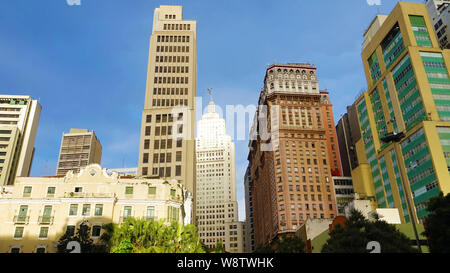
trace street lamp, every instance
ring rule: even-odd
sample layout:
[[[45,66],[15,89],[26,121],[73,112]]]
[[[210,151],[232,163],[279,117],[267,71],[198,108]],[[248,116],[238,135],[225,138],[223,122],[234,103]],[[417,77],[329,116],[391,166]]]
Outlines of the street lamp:
[[[409,198],[410,198],[409,190],[406,186],[406,181],[401,170],[399,170],[401,181],[402,186],[405,193],[405,197],[409,213],[411,223],[412,223],[416,241],[418,248],[419,252],[422,253],[420,242],[417,230],[416,223],[416,222],[413,216],[412,209]],[[395,151],[397,162],[399,159],[399,150],[400,146],[399,142],[406,136],[403,132],[397,133],[393,132],[395,133],[389,133],[384,136],[386,137],[381,138],[381,141],[388,143],[392,142],[394,145],[394,153]]]

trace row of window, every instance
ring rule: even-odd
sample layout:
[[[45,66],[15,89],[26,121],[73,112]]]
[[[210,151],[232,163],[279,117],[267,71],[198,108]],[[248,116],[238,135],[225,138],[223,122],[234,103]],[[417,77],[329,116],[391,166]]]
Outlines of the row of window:
[[[190,38],[190,36],[177,36],[169,35],[171,36],[165,35],[158,35],[157,38],[157,42],[168,42],[173,43],[171,42],[180,43],[189,42]]]
[[[191,29],[191,25],[189,24],[164,24],[163,29],[164,30],[189,30]]]
[[[155,73],[189,73],[189,67],[187,66],[155,66]]]
[[[167,88],[163,87],[161,88],[154,88],[153,93],[153,95],[188,95],[188,88]]]
[[[188,84],[188,77],[154,77],[154,83],[157,84]]]
[[[156,62],[173,63],[188,63],[189,61],[189,56],[170,56],[164,55],[166,56],[161,56],[157,55],[155,59]]]

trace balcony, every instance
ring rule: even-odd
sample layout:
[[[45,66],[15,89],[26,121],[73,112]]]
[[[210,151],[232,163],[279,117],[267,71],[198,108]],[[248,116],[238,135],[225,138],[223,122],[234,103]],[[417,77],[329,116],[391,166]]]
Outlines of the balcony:
[[[38,221],[39,224],[46,224],[51,225],[53,224],[54,216],[39,216]]]
[[[75,192],[65,192],[64,194],[64,198],[111,198],[115,197],[115,194],[113,193],[93,193]]]
[[[28,224],[29,222],[29,218],[31,217],[27,216],[21,215],[16,215],[13,220],[14,224]]]

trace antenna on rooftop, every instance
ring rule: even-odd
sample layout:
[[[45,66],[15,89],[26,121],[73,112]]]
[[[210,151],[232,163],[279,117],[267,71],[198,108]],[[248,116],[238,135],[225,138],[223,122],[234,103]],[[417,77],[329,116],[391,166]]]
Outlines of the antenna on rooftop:
[[[212,97],[213,89],[212,88],[208,88],[207,90],[210,96],[210,101],[213,101],[213,95]]]

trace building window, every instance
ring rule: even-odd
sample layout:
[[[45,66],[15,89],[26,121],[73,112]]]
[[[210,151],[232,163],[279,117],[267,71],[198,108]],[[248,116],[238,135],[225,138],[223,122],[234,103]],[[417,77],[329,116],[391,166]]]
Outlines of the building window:
[[[70,225],[68,226],[67,226],[66,230],[66,234],[70,236],[74,236],[75,232],[75,227],[74,225]]]
[[[148,190],[148,194],[151,195],[155,195],[156,193],[156,187],[149,187]]]
[[[39,239],[46,239],[48,236],[49,227],[42,227],[40,228]]]
[[[72,204],[70,205],[69,216],[75,216],[77,215],[78,205],[79,204]]]
[[[150,206],[148,207],[147,208],[147,216],[146,214],[147,219],[154,219],[155,217],[155,208],[154,206]]]
[[[89,204],[84,204],[82,208],[82,216],[90,216],[90,209],[91,205]]]
[[[99,225],[94,225],[92,228],[92,237],[99,237],[101,233],[101,226]]]
[[[13,247],[10,249],[10,253],[20,253],[20,248],[16,247]]]
[[[132,212],[132,207],[130,206],[125,206],[124,209],[123,213],[123,217],[124,219],[131,216]]]
[[[36,253],[46,253],[46,248],[44,247],[40,247],[36,248]]]
[[[133,194],[133,188],[131,185],[130,187],[126,187],[125,192],[126,195],[130,195]]]
[[[24,228],[25,227],[16,227],[14,235],[14,239],[21,239],[23,238]]]
[[[32,187],[30,186],[25,186],[24,189],[23,193],[23,197],[30,197],[31,195]]]
[[[102,216],[103,212],[103,204],[96,204],[95,209],[95,216]]]
[[[176,174],[174,175],[178,176],[181,176],[181,166],[179,165],[177,166],[176,167]]]
[[[47,196],[53,196],[55,193],[55,189],[57,188],[53,187],[48,187],[47,192]]]

